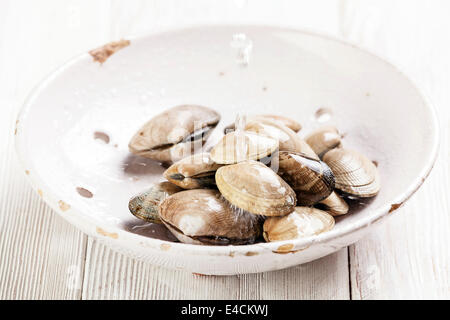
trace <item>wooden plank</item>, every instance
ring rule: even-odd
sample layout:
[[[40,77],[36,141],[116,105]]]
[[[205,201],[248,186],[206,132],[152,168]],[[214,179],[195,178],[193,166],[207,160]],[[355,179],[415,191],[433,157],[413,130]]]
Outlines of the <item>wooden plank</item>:
[[[201,276],[155,267],[133,260],[114,252],[90,238],[87,253],[85,276],[83,288],[83,299],[245,299],[319,299],[323,298],[338,299],[349,299],[348,261],[346,249],[330,256],[305,265],[277,272],[229,277]],[[337,34],[337,1],[321,0],[314,4],[308,1],[279,1],[275,7],[271,1],[247,1],[218,1],[202,0],[193,5],[180,0],[163,2],[135,0],[136,1],[113,1],[110,8],[110,33],[109,38],[116,39],[132,34],[142,34],[175,25],[228,22],[267,23],[283,23],[288,25],[305,26],[315,29]]]
[[[87,253],[85,275],[83,287],[83,299],[221,299],[229,300],[242,299],[275,299],[279,300],[294,299],[349,299],[349,283],[347,249],[343,249],[337,253],[310,263],[284,270],[259,274],[228,276],[205,276],[184,272],[165,269],[134,260],[115,252],[90,238]]]
[[[450,9],[449,1],[368,1],[343,1],[341,9],[341,31],[343,36],[360,43],[389,58],[397,64],[403,67],[429,96],[438,110],[441,123],[441,145],[440,156],[430,177],[416,195],[384,225],[379,228],[368,237],[350,248],[352,298],[357,299],[448,299],[450,295],[450,251],[448,247],[450,236],[448,229],[450,222],[450,207],[448,195],[450,177],[449,170],[450,157],[449,136],[450,113],[448,106],[450,102],[450,94],[448,90],[450,69],[448,61],[450,46],[447,40],[450,35],[447,13]]]
[[[19,109],[29,91],[48,73],[73,55],[102,40],[91,26],[98,18],[94,15],[84,17],[83,12],[90,6],[96,8],[91,2],[80,3],[73,1],[1,1],[0,6],[0,101],[1,108],[0,131],[0,212],[0,299],[80,299],[82,278],[87,237],[63,220],[41,201],[38,195],[34,193],[25,178],[25,174],[18,165],[13,143],[15,120]],[[83,17],[85,24],[79,23]],[[80,35],[89,36],[85,39]]]

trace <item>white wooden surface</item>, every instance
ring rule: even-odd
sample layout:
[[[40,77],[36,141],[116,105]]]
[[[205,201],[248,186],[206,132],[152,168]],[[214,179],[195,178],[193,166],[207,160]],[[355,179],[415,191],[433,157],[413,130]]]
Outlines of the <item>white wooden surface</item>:
[[[7,0],[0,3],[0,299],[246,299],[353,299],[450,298],[450,224],[449,185],[450,63],[450,19],[450,2],[446,0],[328,0],[312,1],[236,0],[232,1],[206,0],[187,1],[169,0],[95,0],[43,0],[37,1]],[[219,22],[234,23],[243,22],[292,25],[330,33],[362,44],[398,64],[418,83],[438,109],[442,136],[440,156],[430,177],[416,195],[386,223],[360,242],[335,254],[308,264],[277,272],[229,277],[207,277],[162,269],[133,260],[112,251],[83,234],[52,212],[31,189],[16,162],[13,143],[14,122],[18,111],[27,94],[47,73],[73,56],[109,41],[170,26]]]

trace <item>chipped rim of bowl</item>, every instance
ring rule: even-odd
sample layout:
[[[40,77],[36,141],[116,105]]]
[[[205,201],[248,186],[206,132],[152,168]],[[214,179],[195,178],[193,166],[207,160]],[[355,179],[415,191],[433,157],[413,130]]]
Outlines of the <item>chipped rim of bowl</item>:
[[[164,28],[141,36],[126,37],[133,41],[145,41],[148,37],[185,30],[215,27],[270,28],[299,33],[324,39],[359,50],[386,64],[394,71],[398,72],[416,91],[423,101],[424,107],[428,109],[432,123],[431,150],[420,172],[406,190],[394,198],[392,202],[370,210],[369,214],[342,228],[329,231],[318,235],[292,240],[236,246],[204,246],[167,241],[138,235],[107,223],[100,224],[72,207],[67,211],[60,208],[60,199],[50,192],[43,181],[27,170],[29,162],[23,141],[20,128],[21,120],[25,118],[35,99],[46,86],[58,76],[71,66],[81,60],[93,58],[87,52],[77,55],[59,67],[42,80],[31,92],[26,99],[19,113],[16,121],[15,142],[16,152],[22,167],[26,172],[33,189],[39,193],[46,203],[60,215],[81,230],[86,233],[100,239],[107,237],[129,243],[142,248],[164,250],[168,248],[174,253],[180,252],[190,255],[196,255],[209,254],[219,256],[234,256],[238,254],[246,255],[249,251],[253,253],[278,252],[284,246],[290,249],[285,253],[293,252],[308,248],[315,244],[326,243],[366,228],[380,221],[394,211],[400,208],[421,186],[429,175],[437,158],[440,140],[439,131],[439,124],[436,111],[427,95],[422,92],[410,77],[387,58],[351,41],[305,28],[299,28],[288,25],[277,24],[273,25],[241,24],[198,24]]]

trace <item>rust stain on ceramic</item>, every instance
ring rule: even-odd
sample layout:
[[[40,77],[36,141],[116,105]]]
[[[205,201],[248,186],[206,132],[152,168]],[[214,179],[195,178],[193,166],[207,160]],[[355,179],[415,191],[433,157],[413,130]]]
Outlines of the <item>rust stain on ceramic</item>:
[[[400,208],[403,204],[403,202],[399,204],[393,204],[391,205],[391,209],[389,210],[389,214]]]
[[[170,244],[166,244],[164,243],[160,245],[160,249],[163,251],[167,251],[170,250],[171,246]]]
[[[97,233],[103,236],[109,237],[113,239],[118,239],[118,235],[119,234],[115,233],[108,232],[99,227],[97,227],[96,230]]]
[[[233,252],[232,250],[228,255],[233,258],[234,258],[235,254],[234,250]]]
[[[70,205],[61,200],[59,200],[58,203],[60,209],[64,212],[70,209]]]
[[[37,190],[38,195],[42,198],[43,196],[43,191],[40,189]]]
[[[79,194],[83,197],[87,198],[91,198],[93,197],[93,193],[90,191],[86,189],[81,187],[77,187],[76,189]]]
[[[305,247],[297,250],[291,250],[295,247],[294,246],[293,244],[287,244],[279,247],[277,250],[273,251],[273,253],[280,254],[292,254],[303,251],[309,248],[310,246]]]
[[[245,256],[255,256],[259,254],[258,252],[249,252],[251,251],[247,252],[246,251]]]
[[[268,88],[265,86],[261,89],[264,91],[267,91]]]
[[[28,175],[30,174],[30,171],[29,170],[25,170],[25,174]]]
[[[93,50],[89,51],[89,53],[93,58],[95,62],[100,62],[98,63],[102,64],[112,55],[121,49],[122,49],[130,45],[130,41],[128,40],[121,39],[120,41],[112,42],[109,43],[103,46]]]
[[[223,72],[219,72],[219,76],[224,76],[226,74]]]
[[[199,273],[191,273],[195,276],[200,277],[208,277],[208,275]]]
[[[103,141],[106,145],[107,144],[110,142],[110,138],[109,135],[104,132],[98,131],[97,131],[93,133],[94,139]]]
[[[284,244],[286,245],[282,245],[278,247],[276,251],[273,252],[277,253],[288,253],[294,248],[294,244]]]

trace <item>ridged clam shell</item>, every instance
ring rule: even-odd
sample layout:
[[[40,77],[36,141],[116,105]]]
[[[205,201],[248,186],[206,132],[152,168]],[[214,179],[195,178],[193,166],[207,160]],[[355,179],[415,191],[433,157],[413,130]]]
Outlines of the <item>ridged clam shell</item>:
[[[348,205],[343,198],[339,196],[336,192],[332,192],[326,199],[322,200],[319,204],[322,205],[326,208],[325,210],[333,216],[338,216],[347,214],[349,210],[349,206]]]
[[[180,105],[172,108],[156,116],[142,126],[132,138],[129,144],[129,150],[133,153],[145,157],[165,162],[176,161],[191,153],[195,142],[202,144],[220,120],[220,115],[215,111],[206,107],[195,105]]]
[[[182,191],[182,189],[175,185],[171,183],[167,182],[162,182],[153,186],[146,191],[130,199],[129,204],[129,209],[132,214],[138,218],[150,222],[161,223],[158,211],[158,207],[161,201],[173,194]]]
[[[258,119],[250,121],[246,124],[245,129],[248,132],[253,132],[259,135],[262,135],[277,140],[279,143],[279,151],[290,151],[307,154],[309,156],[313,158],[318,158],[312,148],[298,135],[295,132],[279,122],[263,118]]]
[[[335,188],[340,190],[348,194],[362,198],[375,196],[380,191],[380,179],[378,171],[375,164],[363,155],[355,151],[346,149],[338,148],[340,149],[334,149],[326,153],[323,158],[324,162],[326,162],[333,172],[335,176]]]
[[[212,161],[209,153],[200,153],[185,158],[171,165],[163,174],[167,180],[180,187],[186,189],[194,189],[211,187],[215,187],[215,171],[222,166]]]
[[[187,243],[220,245],[253,243],[261,231],[259,222],[252,214],[234,211],[222,197],[220,193],[216,190],[202,189],[184,191],[177,193],[163,201],[159,207],[159,212],[161,219],[173,234],[181,241]]]
[[[319,157],[323,157],[325,153],[337,147],[341,144],[341,136],[335,126],[324,126],[315,130],[305,137],[305,140]]]
[[[278,141],[274,139],[248,132],[231,132],[223,137],[221,141],[211,150],[210,156],[213,161],[219,164],[233,164],[248,160],[258,160],[268,156],[278,149]]]
[[[263,235],[266,241],[269,242],[289,240],[293,240],[305,237],[316,235],[331,230],[334,226],[335,222],[333,217],[326,212],[315,208],[307,207],[296,207],[295,211],[283,217],[270,217],[265,220],[263,227]]]
[[[287,127],[296,133],[300,131],[302,127],[300,123],[295,120],[283,116],[268,114],[265,114],[261,115],[256,115],[249,118],[250,121],[266,120],[264,119],[275,121]],[[234,123],[230,125],[229,125],[224,129],[224,133],[226,134],[230,132],[235,130],[235,125]]]
[[[311,206],[328,197],[334,189],[334,178],[333,173],[329,167],[323,162],[319,160],[311,158],[303,154],[284,151],[279,151],[279,168],[278,173],[292,188],[295,192],[297,197],[297,205],[306,206]]]
[[[294,192],[288,184],[268,167],[259,162],[253,161],[246,161],[238,164],[221,167],[216,173],[216,182],[217,186],[224,198],[234,206],[254,214],[268,216],[278,216],[285,215],[293,211],[296,203],[296,197]]]

